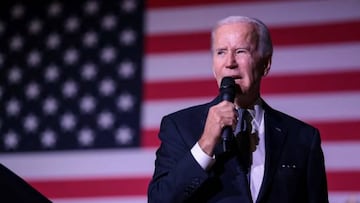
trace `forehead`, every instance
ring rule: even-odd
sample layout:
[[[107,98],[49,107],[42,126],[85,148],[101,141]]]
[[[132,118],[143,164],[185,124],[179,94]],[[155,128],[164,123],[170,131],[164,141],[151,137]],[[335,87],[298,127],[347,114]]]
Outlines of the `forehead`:
[[[215,30],[214,34],[214,38],[215,42],[231,41],[244,41],[253,42],[257,39],[256,29],[255,25],[249,22],[236,22],[232,23],[229,23],[218,26]]]

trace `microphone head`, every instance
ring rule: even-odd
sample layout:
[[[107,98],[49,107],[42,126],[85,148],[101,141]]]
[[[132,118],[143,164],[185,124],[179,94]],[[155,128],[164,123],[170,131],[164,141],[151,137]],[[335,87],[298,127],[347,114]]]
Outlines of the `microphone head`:
[[[233,78],[231,77],[224,77],[221,81],[220,89],[229,88],[235,88],[235,82]]]
[[[220,95],[222,99],[227,101],[234,102],[235,96],[236,85],[234,79],[231,77],[224,77],[221,82],[220,89]]]

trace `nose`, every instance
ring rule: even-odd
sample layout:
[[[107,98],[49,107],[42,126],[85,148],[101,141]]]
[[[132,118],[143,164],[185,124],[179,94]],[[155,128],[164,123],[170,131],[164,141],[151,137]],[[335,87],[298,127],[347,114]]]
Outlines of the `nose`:
[[[237,63],[236,61],[235,54],[233,53],[231,53],[227,55],[226,63],[226,67],[230,69],[233,69],[237,67]]]

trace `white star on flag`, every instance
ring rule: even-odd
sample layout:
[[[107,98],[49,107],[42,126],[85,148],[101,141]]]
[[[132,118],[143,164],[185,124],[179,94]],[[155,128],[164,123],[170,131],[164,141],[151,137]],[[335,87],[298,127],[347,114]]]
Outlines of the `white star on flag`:
[[[133,137],[133,133],[131,129],[132,128],[130,128],[126,126],[121,126],[121,127],[117,129],[115,137],[117,142],[122,145],[129,143],[132,139]]]
[[[118,73],[121,78],[126,79],[132,78],[135,72],[135,68],[134,63],[128,60],[126,60],[119,64],[118,69]]]
[[[15,99],[11,99],[11,100],[7,102],[6,109],[7,112],[9,116],[17,116],[19,113],[21,106],[20,102],[19,101]]]
[[[22,77],[22,73],[20,69],[21,68],[19,68],[16,66],[14,66],[10,71],[8,74],[8,77],[9,83],[14,84],[16,84],[20,82]]]
[[[93,15],[97,13],[98,11],[99,6],[97,2],[98,1],[95,1],[91,0],[93,1],[88,1],[85,5],[84,7],[85,13],[89,15]]]
[[[114,117],[112,113],[108,112],[101,112],[98,116],[98,124],[101,129],[108,129],[112,127],[114,123]]]
[[[81,73],[82,78],[84,78],[86,80],[93,80],[97,73],[97,69],[95,64],[91,63],[85,63],[83,67]]]
[[[69,48],[71,49],[66,50],[64,56],[64,60],[65,64],[69,65],[73,65],[78,62],[79,57],[79,53],[77,49],[73,48]]]
[[[108,78],[106,78],[101,81],[100,80],[99,91],[100,92],[102,96],[110,96],[114,93],[115,89],[115,83],[112,79]]]
[[[105,31],[106,30],[113,30],[115,27],[117,23],[116,18],[114,15],[107,15],[103,17],[102,21],[102,25]]]
[[[56,99],[52,97],[49,97],[45,99],[43,105],[43,111],[45,114],[46,115],[53,115],[58,109],[58,103]]]
[[[135,0],[123,0],[121,6],[122,10],[128,13],[134,12],[137,6],[137,4]]]
[[[116,57],[116,52],[115,48],[111,46],[108,46],[104,48],[101,51],[101,56],[100,54],[101,60],[105,63],[109,63],[113,62]]]
[[[77,121],[75,116],[73,116],[75,115],[69,112],[67,112],[61,116],[61,119],[60,124],[63,130],[66,131],[71,131],[73,130],[75,126]]]
[[[38,118],[33,114],[29,114],[29,115],[25,117],[23,122],[24,128],[27,132],[34,133],[37,129],[39,124],[38,122]]]
[[[65,98],[71,98],[75,97],[78,91],[78,87],[77,83],[73,80],[69,80],[64,82],[63,91],[62,89],[63,93],[63,94]]]
[[[16,19],[18,19],[22,17],[23,17],[24,13],[25,13],[25,9],[23,5],[19,4],[15,5],[14,6],[11,10],[11,16]]]
[[[97,32],[91,31],[84,33],[83,42],[83,44],[87,47],[93,47],[97,44],[98,40],[98,37],[96,33]]]
[[[70,17],[66,20],[65,26],[65,30],[69,32],[75,32],[78,28],[79,30],[80,23],[78,18],[74,16]]]
[[[56,142],[56,136],[55,132],[49,129],[45,130],[41,135],[41,142],[43,145],[43,146],[47,148],[51,148],[55,146]]]
[[[37,99],[40,93],[40,86],[36,83],[38,82],[30,82],[27,86],[25,92],[25,96],[26,94],[27,98],[32,100],[33,99]]]
[[[89,128],[84,128],[80,130],[78,134],[78,142],[83,146],[91,146],[93,144],[95,137],[94,132]]]
[[[41,60],[41,54],[38,50],[34,50],[30,52],[27,59],[28,65],[32,67],[37,66],[40,64]]]
[[[4,143],[6,148],[9,149],[15,149],[17,147],[19,140],[17,139],[19,139],[17,135],[13,132],[9,132],[5,134],[5,136]]]
[[[46,80],[46,81],[50,82],[54,82],[58,80],[60,72],[59,74],[59,68],[55,65],[51,64],[53,65],[48,66],[45,70],[44,76]]]
[[[39,19],[35,19],[31,21],[29,25],[29,33],[32,34],[38,34],[42,29],[42,23]]]
[[[19,35],[17,35],[13,37],[10,42],[10,46],[9,44],[11,50],[14,51],[20,51],[23,46],[23,40],[21,36]]]
[[[48,15],[51,17],[55,17],[59,16],[62,10],[62,6],[61,4],[57,2],[53,2],[53,4],[52,2],[48,8]]]
[[[96,102],[95,98],[89,95],[87,95],[80,99],[80,108],[82,113],[86,113],[87,114],[93,112],[96,106]]]
[[[129,29],[127,29],[123,31],[120,34],[119,39],[121,44],[129,46],[133,44],[134,43],[135,43],[136,38],[136,34],[133,30]]]
[[[128,93],[122,93],[117,99],[117,106],[121,112],[127,112],[131,111],[134,105],[135,101],[132,95]]]
[[[55,49],[59,47],[60,43],[60,38],[59,34],[55,33],[51,33],[47,38],[46,44],[47,44],[48,49]]]

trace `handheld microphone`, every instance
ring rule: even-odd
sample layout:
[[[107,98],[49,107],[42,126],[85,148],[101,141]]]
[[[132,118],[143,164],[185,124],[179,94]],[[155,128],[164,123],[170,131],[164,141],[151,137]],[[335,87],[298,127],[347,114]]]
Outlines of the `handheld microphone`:
[[[224,77],[221,82],[220,89],[219,88],[220,94],[220,96],[223,102],[224,101],[234,102],[235,97],[235,93],[236,85],[234,79],[231,77]],[[221,133],[223,151],[226,152],[227,152],[231,151],[231,147],[233,136],[233,134],[231,126],[225,126],[222,130],[222,135]]]

